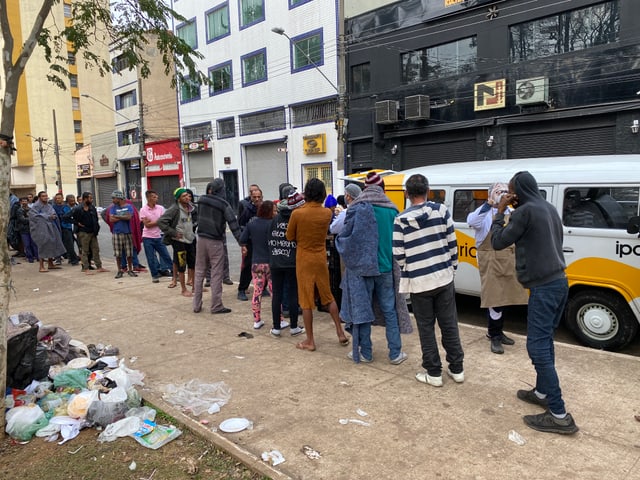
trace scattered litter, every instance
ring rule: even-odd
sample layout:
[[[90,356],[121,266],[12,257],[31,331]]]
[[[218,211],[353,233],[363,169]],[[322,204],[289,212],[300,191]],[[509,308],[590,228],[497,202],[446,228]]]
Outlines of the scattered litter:
[[[52,291],[50,290],[48,291],[46,292],[48,293],[52,293]]]
[[[222,381],[211,384],[206,383],[198,379],[194,379],[184,384],[180,385],[169,384],[162,386],[163,398],[170,403],[180,407],[185,411],[197,416],[207,411],[211,408],[214,403],[221,407],[225,405],[229,400],[231,396],[231,389]]]
[[[35,288],[34,287],[33,292],[39,292],[40,289],[39,288]]]
[[[209,421],[205,419],[201,419],[203,420],[200,420],[200,424],[204,425],[208,425],[209,423]]]
[[[238,359],[243,359],[246,357],[242,356],[236,355],[234,357]]]
[[[285,462],[285,459],[281,452],[277,450],[273,450],[269,452],[263,452],[261,455],[263,461],[271,463],[272,466],[276,466],[280,464]]]
[[[341,385],[346,386],[350,386],[350,384],[349,383],[345,381],[341,381],[340,384]]]
[[[107,319],[106,317],[103,317],[99,320],[104,321],[108,320]]]
[[[81,445],[80,447],[75,450],[71,451],[68,451],[68,453],[73,455],[79,452],[84,446],[85,445]]]
[[[183,334],[184,332],[184,330],[177,330],[173,333],[178,334]]]
[[[241,337],[243,337],[249,339],[253,338],[253,334],[246,332],[243,331],[236,336]]]
[[[200,461],[203,457],[209,453],[209,450],[205,450],[198,458],[198,461]]]
[[[368,413],[358,408],[356,411],[356,413],[360,416],[364,417],[368,416]]]
[[[248,428],[251,429],[253,428],[253,423],[245,418],[231,418],[222,422],[219,426],[220,430],[226,433],[236,433],[244,430]]]
[[[132,356],[132,358],[131,356],[129,360],[130,362],[131,363],[135,363],[137,361],[138,357],[136,356]]]
[[[526,444],[526,440],[517,432],[514,430],[510,430],[508,436],[509,440],[517,444],[518,445],[522,446]]]
[[[208,408],[207,413],[212,414],[219,413],[220,411],[220,406],[218,403],[214,403]]]
[[[636,421],[640,422],[640,415],[635,415],[635,417],[634,417]]]
[[[222,373],[229,373],[229,370],[228,369],[224,369],[223,368]]]
[[[339,419],[339,423],[343,425],[346,425],[350,423],[359,425],[364,426],[370,426],[370,423],[357,419]]]
[[[310,446],[308,445],[303,445],[302,449],[301,450],[307,457],[313,460],[319,459],[321,458],[321,454]]]
[[[135,471],[137,467],[137,465],[135,461],[134,461],[132,461],[128,468],[130,469],[128,470]]]
[[[142,445],[148,448],[156,450],[173,440],[182,434],[182,431],[176,427],[171,425],[167,426],[163,425],[158,425],[153,422],[145,421],[146,424],[153,423],[153,430],[148,433],[140,435],[134,434],[133,438]]]

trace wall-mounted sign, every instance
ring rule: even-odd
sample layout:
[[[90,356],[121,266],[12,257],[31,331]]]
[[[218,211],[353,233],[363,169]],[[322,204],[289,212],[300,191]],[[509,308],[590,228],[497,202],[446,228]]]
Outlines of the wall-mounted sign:
[[[230,165],[231,163],[231,157],[226,156],[223,160],[224,160],[224,164],[226,165]]]
[[[506,106],[506,78],[497,80],[479,83],[474,84],[474,111],[479,111],[492,109],[503,108]]]
[[[100,166],[109,166],[109,158],[105,155],[103,154],[100,159],[99,164],[100,162]]]
[[[183,143],[182,146],[183,150],[188,152],[203,151],[210,150],[211,148],[210,144],[207,140],[200,141],[187,143]]]
[[[463,3],[467,0],[444,0],[445,4],[445,7],[448,7],[456,5],[462,3]]]
[[[303,150],[306,155],[310,155],[317,154],[326,153],[326,134],[322,134],[310,135],[303,137]]]
[[[77,166],[77,177],[87,177],[91,176],[91,165],[89,164],[80,164],[78,165]]]

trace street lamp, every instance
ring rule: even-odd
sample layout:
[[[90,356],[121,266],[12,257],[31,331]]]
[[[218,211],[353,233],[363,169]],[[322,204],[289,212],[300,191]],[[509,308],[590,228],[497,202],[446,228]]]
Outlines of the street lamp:
[[[336,130],[338,131],[338,154],[337,156],[340,163],[344,160],[344,145],[347,123],[348,121],[345,117],[345,98],[342,84],[339,89],[324,73],[319,67],[301,47],[289,37],[289,36],[282,27],[274,27],[270,30],[279,35],[286,37],[289,41],[298,51],[302,53],[309,62],[323,77],[333,88],[338,95]]]

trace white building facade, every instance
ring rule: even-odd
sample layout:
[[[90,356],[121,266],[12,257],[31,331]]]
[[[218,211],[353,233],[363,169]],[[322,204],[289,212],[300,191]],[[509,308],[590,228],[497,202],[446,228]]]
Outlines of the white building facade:
[[[172,6],[189,21],[175,26],[175,32],[205,56],[198,64],[201,71],[207,72],[212,83],[209,87],[185,84],[179,86],[179,112],[186,180],[196,195],[203,194],[207,183],[217,177],[224,178],[227,188],[227,198],[234,204],[246,195],[250,184],[260,184],[265,199],[278,199],[278,185],[287,181],[301,189],[308,178],[317,177],[326,182],[328,193],[341,194],[342,152],[335,126],[338,112],[338,71],[339,53],[337,0],[229,0],[211,3],[174,1]]]

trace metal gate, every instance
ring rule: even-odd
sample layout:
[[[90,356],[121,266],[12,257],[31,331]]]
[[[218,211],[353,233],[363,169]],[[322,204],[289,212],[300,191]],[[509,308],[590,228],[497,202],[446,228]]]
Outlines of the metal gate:
[[[180,185],[179,182],[179,176],[159,176],[147,177],[150,185],[150,189],[155,191],[159,195],[158,203],[168,208],[174,204],[175,200],[173,193]]]
[[[263,198],[272,200],[279,198],[279,185],[288,181],[286,156],[277,149],[281,148],[286,148],[286,144],[280,141],[277,142],[257,145],[251,145],[245,146],[246,167],[247,177],[247,185],[254,184],[259,185],[263,193]]]
[[[526,132],[519,134],[510,134],[509,139],[508,158],[529,158],[538,157],[602,155],[615,154],[615,126],[604,126],[591,128],[570,130],[566,131]]]
[[[476,143],[474,139],[460,141],[435,143],[416,145],[404,145],[403,150],[402,169],[406,169],[430,165],[469,161],[476,159]]]
[[[94,195],[94,204],[97,206],[106,207],[110,206],[112,202],[112,198],[111,196],[113,191],[118,189],[117,176],[110,177],[97,179],[96,185],[97,187],[97,191]]]

